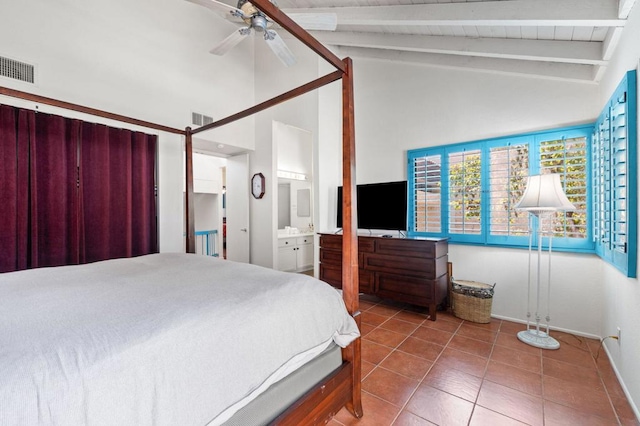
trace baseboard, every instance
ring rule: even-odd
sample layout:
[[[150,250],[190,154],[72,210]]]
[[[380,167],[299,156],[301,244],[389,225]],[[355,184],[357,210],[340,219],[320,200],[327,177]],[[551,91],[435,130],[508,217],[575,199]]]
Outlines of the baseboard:
[[[550,326],[550,330],[563,332],[583,337],[588,338],[599,340],[601,339],[601,337],[593,334],[581,332],[579,331],[563,328],[558,327]],[[526,325],[527,322],[520,319],[516,319],[504,316],[496,315],[491,314],[491,317],[494,318],[522,324]],[[546,329],[546,324],[544,328]]]
[[[602,344],[612,367],[623,391],[636,417],[640,420],[640,411],[638,406],[635,401],[631,398],[631,395],[622,378],[615,364],[607,346]],[[587,338],[593,338],[591,339],[601,340],[601,337],[592,334],[556,327],[551,326],[550,330],[565,332]],[[498,315],[491,315],[492,318],[518,323],[526,325],[526,321]]]
[[[617,367],[613,361],[611,354],[607,346],[603,344],[606,353],[609,359],[610,364],[614,371],[620,385],[627,399],[627,400],[637,419],[640,421],[640,411],[638,406],[632,398],[631,395],[622,378]]]

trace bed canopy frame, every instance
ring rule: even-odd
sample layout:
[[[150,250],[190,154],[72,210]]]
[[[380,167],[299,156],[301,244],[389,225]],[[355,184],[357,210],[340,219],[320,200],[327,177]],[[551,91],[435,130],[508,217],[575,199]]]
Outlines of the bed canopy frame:
[[[186,172],[186,253],[195,253],[195,230],[192,139],[193,135],[228,124],[279,104],[338,80],[342,80],[343,138],[342,144],[343,206],[342,294],[347,309],[360,328],[361,322],[359,309],[356,216],[355,147],[353,75],[353,67],[351,58],[340,59],[268,0],[252,0],[253,4],[300,41],[337,69],[333,72],[245,110],[196,129],[187,128],[183,130],[79,105],[8,88],[0,87],[0,95],[12,97],[96,116],[164,132],[185,136]],[[343,363],[341,367],[318,384],[274,421],[275,424],[297,425],[308,424],[325,424],[327,420],[344,406],[356,417],[363,417],[361,398],[361,342],[359,338],[342,350]]]

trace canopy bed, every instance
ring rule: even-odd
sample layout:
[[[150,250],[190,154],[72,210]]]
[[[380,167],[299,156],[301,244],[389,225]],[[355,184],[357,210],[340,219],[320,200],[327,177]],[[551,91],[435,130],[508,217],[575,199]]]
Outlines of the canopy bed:
[[[294,425],[323,424],[344,406],[357,418],[363,415],[361,401],[357,242],[355,218],[355,147],[352,60],[338,58],[267,0],[252,0],[254,5],[333,66],[336,71],[246,110],[200,128],[182,130],[3,87],[0,94],[185,136],[186,160],[186,254],[151,254],[125,259],[115,259],[80,265],[39,268],[3,274],[0,288],[3,322],[0,327],[0,404],[0,423],[20,424],[49,423],[61,418],[86,424],[106,421],[164,424],[200,424],[247,424],[251,422]],[[314,278],[195,255],[194,198],[191,136],[248,116],[338,80],[342,80],[343,106],[343,178],[342,299],[335,289]],[[255,412],[263,412],[270,406],[270,417],[254,420]],[[259,341],[277,342],[276,347],[258,347]],[[308,367],[311,363],[324,364],[321,370]],[[115,412],[131,417],[113,418]],[[211,365],[213,360],[224,361],[223,365]],[[313,329],[319,337],[309,341]],[[287,401],[273,409],[276,400]],[[28,316],[29,307],[38,307]],[[212,323],[227,325],[213,328]]]

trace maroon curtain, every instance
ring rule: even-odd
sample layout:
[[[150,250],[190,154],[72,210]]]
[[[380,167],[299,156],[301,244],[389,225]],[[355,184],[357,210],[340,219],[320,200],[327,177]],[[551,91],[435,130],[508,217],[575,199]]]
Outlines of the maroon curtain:
[[[81,177],[84,236],[84,262],[90,262],[121,257],[128,257],[157,252],[157,237],[155,191],[155,157],[156,137],[128,130],[112,128],[103,125],[84,123],[82,132],[81,155]]]
[[[64,118],[2,105],[0,109],[0,142],[2,173],[2,187],[0,191],[0,272],[4,272],[42,266],[56,266],[78,262],[77,210],[78,206],[76,182],[76,150],[78,139],[78,122]]]
[[[43,113],[36,113],[35,118],[36,127],[35,138],[30,138],[30,211],[31,223],[30,236],[32,257],[29,267],[58,266],[79,263],[78,207],[78,178],[77,151],[80,127],[80,121]]]
[[[0,105],[0,273],[36,267],[83,263],[119,257],[128,257],[157,252],[157,236],[155,190],[156,137],[149,135],[22,109]]]
[[[0,273],[28,268],[29,249],[28,240],[29,208],[28,200],[29,184],[29,139],[33,137],[35,130],[35,113],[31,111],[20,110],[9,106],[0,105],[0,269]]]

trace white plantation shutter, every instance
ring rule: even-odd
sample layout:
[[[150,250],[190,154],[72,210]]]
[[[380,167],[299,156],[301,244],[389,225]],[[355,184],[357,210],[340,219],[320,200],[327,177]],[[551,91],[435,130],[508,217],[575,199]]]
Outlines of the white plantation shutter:
[[[515,206],[522,196],[526,187],[527,178],[529,174],[529,143],[524,143],[492,147],[489,150],[490,163],[489,176],[490,233],[493,236],[526,236],[528,231],[528,213],[523,211],[516,211]]]
[[[421,156],[413,159],[413,210],[414,230],[417,232],[442,233],[442,198],[441,171],[442,155],[437,154],[435,155]]]
[[[482,231],[482,218],[481,201],[482,193],[481,170],[481,149],[475,149],[449,153],[447,158],[449,174],[448,187],[448,204],[449,233],[460,234],[480,235]]]
[[[576,207],[576,211],[557,212],[553,220],[554,238],[567,238],[584,239],[588,238],[587,217],[587,136],[578,137],[563,137],[555,139],[544,139],[539,142],[539,164],[540,174],[556,173],[560,175],[561,182],[568,199]]]

